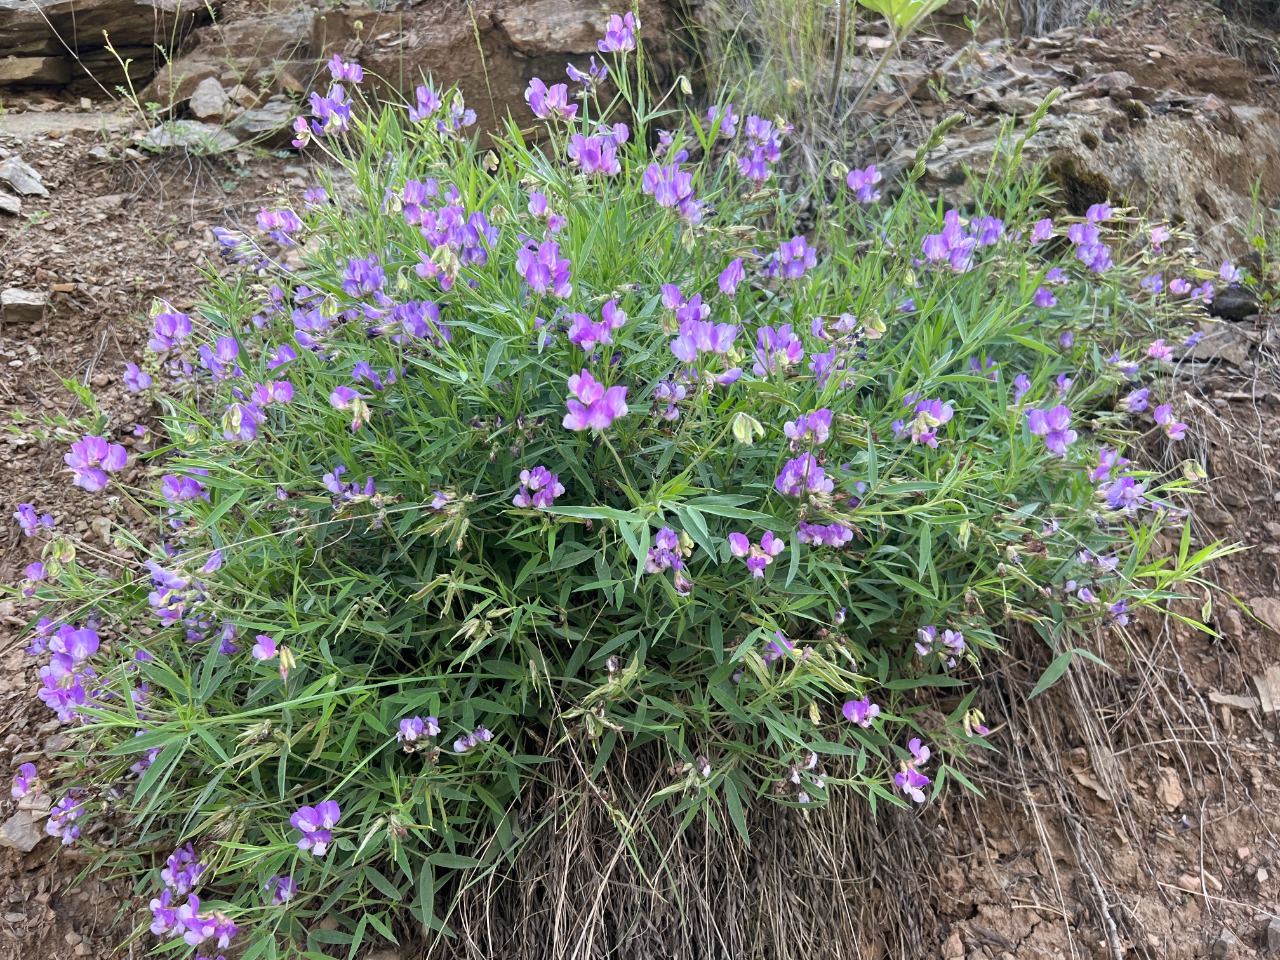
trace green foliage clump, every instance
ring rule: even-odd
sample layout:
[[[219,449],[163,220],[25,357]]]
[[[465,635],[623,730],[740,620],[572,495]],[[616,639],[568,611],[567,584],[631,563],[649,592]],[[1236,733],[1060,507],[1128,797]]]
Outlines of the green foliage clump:
[[[853,171],[806,226],[773,181],[786,127],[716,108],[707,120],[645,107],[625,42],[611,68],[623,92],[613,104],[530,85],[530,103],[547,121],[546,140],[534,145],[513,124],[490,149],[468,139],[462,101],[423,89],[413,110],[352,108],[342,89],[320,99],[308,135],[333,157],[330,179],[295,209],[263,211],[261,235],[223,234],[240,270],[210,283],[191,316],[157,305],[149,364],[129,376],[161,405],[164,443],[145,456],[154,484],[119,487],[108,437],[83,440],[68,458],[80,485],[136,499],[153,522],[108,557],[53,531],[33,593],[46,605],[34,646],[53,646],[45,697],[74,727],[81,753],[60,772],[54,830],[102,851],[130,836],[137,849],[180,850],[165,868],[137,857],[162,939],[210,945],[240,928],[250,959],[392,937],[396,909],[444,932],[458,871],[491,869],[520,850],[520,806],[569,742],[593,759],[589,777],[640,748],[659,752],[672,774],[652,792],[661,814],[749,835],[752,805],[765,801],[819,807],[832,790],[855,790],[876,807],[922,801],[963,776],[965,749],[984,742],[982,677],[1015,629],[1036,630],[1058,655],[1047,684],[1079,653],[1081,636],[1168,601],[1208,555],[1153,556],[1156,535],[1185,516],[1176,503],[1188,480],[1137,469],[1118,452],[1152,431],[1184,428],[1141,389],[1196,304],[1162,289],[1178,264],[1107,209],[1071,227],[1040,221],[1036,174],[996,164],[965,215],[931,203],[907,183],[893,200],[879,199],[876,170]],[[958,696],[948,717],[926,709],[939,688]]]

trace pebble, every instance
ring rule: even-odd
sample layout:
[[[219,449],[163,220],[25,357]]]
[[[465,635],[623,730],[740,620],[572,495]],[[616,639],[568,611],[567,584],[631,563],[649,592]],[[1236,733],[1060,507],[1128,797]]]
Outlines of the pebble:
[[[78,934],[73,932],[69,932],[64,935],[64,940],[68,945],[73,946],[81,943],[82,937]]]
[[[16,849],[24,853],[32,851],[46,835],[44,830],[37,826],[33,814],[29,811],[19,810],[0,825],[0,846]]]
[[[1264,932],[1263,943],[1265,951],[1272,954],[1280,953],[1280,918],[1275,917],[1271,917]]]
[[[1212,945],[1211,954],[1214,960],[1226,960],[1233,955],[1239,945],[1239,939],[1229,930],[1224,927]]]
[[[0,322],[17,322],[30,323],[37,322],[42,318],[48,302],[48,293],[41,291],[14,289],[6,290],[0,294]]]

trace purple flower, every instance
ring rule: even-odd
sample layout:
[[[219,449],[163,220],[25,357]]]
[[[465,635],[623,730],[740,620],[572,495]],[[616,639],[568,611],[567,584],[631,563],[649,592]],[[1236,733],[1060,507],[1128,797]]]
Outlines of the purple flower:
[[[268,406],[272,403],[290,403],[294,397],[294,389],[290,381],[273,381],[266,384],[254,383],[251,395],[254,403],[262,407]]]
[[[535,246],[531,244],[517,253],[517,267],[534,294],[543,295],[549,290],[557,297],[568,297],[572,291],[572,285],[570,281],[570,260],[559,258],[559,245],[554,241],[546,240]]]
[[[378,256],[374,255],[367,258],[353,258],[348,261],[343,272],[342,288],[350,297],[357,298],[379,295],[386,283],[385,270],[381,267]]]
[[[298,848],[305,851],[310,849],[314,855],[321,856],[326,852],[328,845],[332,840],[331,830],[340,818],[340,809],[336,801],[322,801],[314,807],[304,805],[290,817],[290,824],[304,835],[297,842]]]
[[[859,202],[864,203],[871,203],[880,199],[880,191],[874,189],[874,185],[882,181],[882,176],[873,163],[864,169],[854,169],[849,172],[846,178],[846,183],[849,189],[855,193]]]
[[[615,141],[609,137],[575,134],[571,137],[566,151],[568,156],[577,163],[582,173],[587,176],[602,174],[612,176],[621,172],[621,166],[617,156],[617,147]]]
[[[176,504],[202,498],[209,499],[205,486],[193,477],[180,476],[172,474],[165,474],[161,480],[161,494],[169,504]]]
[[[303,229],[304,225],[294,212],[288,209],[283,209],[276,211],[268,211],[264,208],[257,214],[257,222],[259,229],[270,234],[273,239],[282,246],[293,246],[295,242],[292,235]]]
[[[928,399],[918,400],[918,394],[909,394],[904,400],[904,405],[910,405],[914,402],[914,415],[910,423],[910,430],[913,444],[923,443],[934,449],[938,447],[937,434],[940,427],[953,419],[954,411],[951,405],[938,399]]]
[[[420,739],[437,736],[441,730],[435,717],[416,717],[401,719],[399,726],[399,730],[396,736],[397,741],[403,744],[406,752],[412,752],[415,743]]]
[[[718,127],[718,136],[725,138],[733,138],[737,131],[737,125],[740,118],[734,113],[731,101],[723,107],[713,106],[708,110],[707,119],[709,127]]]
[[[1047,411],[1036,409],[1027,410],[1028,428],[1033,435],[1044,437],[1049,452],[1056,456],[1064,457],[1068,446],[1077,439],[1077,433],[1070,429],[1071,415],[1070,409],[1063,405],[1057,405]]]
[[[153,934],[159,936],[164,936],[177,931],[181,927],[176,915],[176,910],[172,905],[174,894],[170,889],[164,889],[158,897],[150,901],[150,909],[154,917],[149,928]]]
[[[1145,486],[1130,475],[1122,475],[1100,489],[1100,494],[1105,498],[1109,509],[1129,513],[1136,511],[1146,503],[1144,495]]]
[[[267,882],[268,888],[271,892],[271,905],[279,906],[293,899],[297,893],[297,884],[291,877],[287,876],[282,877],[274,874]]]
[[[739,285],[745,277],[742,258],[736,258],[720,274],[718,280],[719,289],[727,296],[733,298]]]
[[[55,522],[52,516],[48,514],[38,515],[32,504],[24,503],[19,505],[13,516],[26,536],[32,536],[42,527],[52,530],[55,526]]]
[[[698,319],[687,319],[681,322],[678,336],[670,342],[670,350],[675,357],[687,363],[694,363],[701,354],[725,355],[731,350],[739,329],[731,324],[718,324]],[[696,303],[690,303],[688,310],[701,310],[700,298],[695,296]]]
[[[769,373],[776,371],[786,372],[788,368],[802,361],[805,355],[802,342],[797,334],[793,332],[790,324],[785,324],[776,329],[771,326],[762,326],[757,331],[757,345],[754,352],[756,358],[753,369],[757,376],[765,376]]]
[[[1041,309],[1047,309],[1056,306],[1058,302],[1057,299],[1048,288],[1041,286],[1035,292],[1033,299],[1034,304]]]
[[[513,500],[513,505],[523,508],[549,508],[554,505],[555,499],[564,493],[565,489],[558,479],[558,474],[553,474],[544,466],[538,466],[531,470],[522,470],[520,474],[521,488]]]
[[[410,108],[408,115],[411,122],[420,123],[430,118],[442,106],[442,99],[430,86],[420,85],[415,89],[415,107]]]
[[[1070,331],[1064,331],[1059,337],[1059,345],[1064,349],[1071,349],[1074,343],[1074,334]]]
[[[1052,238],[1054,234],[1054,225],[1052,219],[1046,218],[1036,222],[1033,227],[1030,238],[1032,244],[1044,242]]]
[[[628,52],[634,50],[636,46],[636,31],[640,26],[633,13],[628,12],[624,16],[612,15],[609,19],[604,38],[598,42],[598,48],[602,53],[621,52]]]
[[[1166,362],[1172,360],[1173,352],[1172,346],[1166,344],[1163,338],[1155,341],[1148,347],[1148,356],[1158,361]]]
[[[1179,440],[1183,438],[1187,429],[1187,424],[1176,421],[1171,405],[1164,404],[1156,407],[1153,414],[1156,423],[1162,427],[1169,438],[1173,440]]]
[[[801,520],[797,528],[797,538],[801,543],[838,548],[853,540],[853,531],[839,522],[826,525],[809,523]]]
[[[1120,401],[1120,406],[1128,412],[1134,413],[1141,412],[1147,409],[1148,405],[1149,390],[1144,388],[1133,391]]]
[[[1099,449],[1099,464],[1090,472],[1090,481],[1096,484],[1109,480],[1112,470],[1125,465],[1130,462],[1118,453],[1119,452],[1104,446]]]
[[[59,837],[63,846],[71,844],[80,837],[80,828],[76,823],[84,811],[83,801],[79,800],[76,792],[72,791],[55,803],[51,809],[46,824],[46,833],[51,836]]]
[[[1150,232],[1150,241],[1153,248],[1157,252],[1161,251],[1163,243],[1167,242],[1172,236],[1171,232],[1168,226],[1162,224],[1152,228]]]
[[[1190,292],[1192,288],[1190,283],[1186,280],[1182,278],[1175,278],[1169,282],[1168,287],[1170,294],[1181,296]]]
[[[795,420],[785,423],[783,427],[784,434],[790,441],[791,448],[795,451],[799,450],[807,443],[822,445],[829,439],[833,415],[831,409],[821,408],[802,415]]]
[[[108,480],[107,473],[122,470],[127,462],[127,450],[120,444],[110,444],[102,437],[85,435],[82,440],[73,444],[70,452],[64,456],[64,461],[71,469],[74,475],[73,484],[89,491],[100,491],[106,487]]]
[[[1191,291],[1190,295],[1192,300],[1201,300],[1207,304],[1211,302],[1215,294],[1215,285],[1209,281],[1205,282]]]
[[[1159,294],[1162,290],[1164,285],[1163,276],[1159,272],[1143,278],[1139,285],[1142,289],[1147,290],[1153,294]]]
[[[291,362],[297,359],[297,355],[293,347],[287,344],[281,344],[276,347],[269,353],[266,365],[268,370],[274,370]]]
[[[128,390],[135,393],[145,390],[152,386],[153,380],[151,376],[140,369],[137,364],[130,362],[125,365],[124,382]]]
[[[1095,204],[1089,207],[1086,212],[1086,219],[1090,224],[1103,222],[1110,218],[1112,211],[1108,203],[1104,202],[1099,204]]]
[[[11,794],[14,799],[19,799],[27,796],[33,792],[39,792],[40,785],[38,771],[34,764],[28,762],[21,765],[18,772],[14,777],[11,789]]]
[[[844,717],[850,722],[868,729],[880,713],[880,707],[872,702],[867,696],[859,700],[851,700],[844,703],[842,710]]]
[[[483,742],[490,742],[493,738],[493,734],[483,725],[478,725],[472,732],[464,734],[455,741],[453,747],[455,753],[460,754],[466,753],[473,749]]]
[[[175,851],[166,861],[166,866],[161,872],[161,879],[175,896],[183,896],[195,889],[206,867],[197,860],[192,843],[189,843]]]
[[[1239,283],[1243,278],[1243,273],[1241,269],[1235,266],[1229,261],[1224,261],[1220,268],[1219,274],[1221,279],[1228,284]]]
[[[568,386],[573,395],[565,401],[568,411],[563,422],[564,428],[575,431],[607,429],[617,418],[627,415],[628,409],[625,399],[627,390],[626,386],[614,386],[607,389],[596,381],[585,367],[580,374],[572,375],[568,380]]]
[[[153,333],[148,343],[149,348],[156,353],[171,349],[192,333],[190,317],[186,314],[168,311],[164,311],[153,317]]]
[[[277,655],[277,643],[270,635],[260,634],[255,639],[256,641],[250,652],[253,658],[257,660],[267,660],[273,658]]]
[[[589,316],[579,313],[569,313],[570,325],[567,338],[576,345],[589,352],[598,344],[612,344],[611,332],[624,325],[627,319],[627,314],[618,308],[616,300],[610,300],[602,310],[602,322],[593,322]]]
[[[692,173],[680,170],[679,164],[661,165],[653,162],[646,170],[642,177],[642,188],[645,193],[653,196],[658,205],[667,208],[680,208],[683,213],[687,205],[693,202],[693,178]]]
[[[795,236],[789,241],[782,241],[774,258],[773,265],[783,280],[796,280],[802,277],[807,270],[816,266],[816,251],[808,246],[804,236]]]
[[[1014,386],[1013,403],[1016,405],[1020,403],[1025,395],[1029,392],[1031,385],[1029,378],[1024,374],[1020,374],[1015,377]]]
[[[1195,347],[1204,337],[1204,332],[1200,330],[1196,330],[1189,335],[1183,342],[1183,346],[1189,348]]]
[[[765,570],[775,557],[785,549],[785,544],[782,539],[775,536],[772,531],[766,531],[758,545],[753,545],[744,534],[735,532],[728,535],[730,548],[733,555],[745,559],[747,568],[751,571],[753,578],[763,578]]]
[[[895,785],[917,803],[923,803],[926,799],[923,791],[932,781],[913,767],[908,766],[893,776]]]
[[[530,82],[524,94],[525,99],[534,115],[541,119],[555,119],[572,120],[576,115],[578,107],[568,102],[568,89],[566,84],[556,84],[549,87],[539,78],[535,77]]]
[[[596,59],[590,56],[588,71],[584,72],[572,63],[567,64],[566,73],[572,81],[582,84],[584,96],[594,94],[597,86],[607,78],[609,71],[608,66],[604,64],[597,64]]]
[[[834,483],[826,474],[813,455],[807,453],[799,457],[788,461],[775,480],[775,489],[780,493],[787,496],[802,497],[806,491],[822,494],[831,494],[834,488]]]
[[[333,81],[347,81],[359,84],[363,79],[363,70],[358,64],[351,62],[344,62],[336,52],[328,65]]]
[[[351,103],[347,101],[345,91],[340,83],[335,83],[331,86],[328,96],[322,96],[317,92],[311,92],[310,99],[312,113],[316,120],[311,123],[309,132],[318,135],[330,136],[344,133],[350,128],[351,112]],[[300,127],[295,121],[295,130],[302,134],[298,139],[305,139],[305,127]]]
[[[1123,597],[1109,606],[1104,623],[1121,627],[1128,625],[1129,617],[1127,611],[1127,602]]]

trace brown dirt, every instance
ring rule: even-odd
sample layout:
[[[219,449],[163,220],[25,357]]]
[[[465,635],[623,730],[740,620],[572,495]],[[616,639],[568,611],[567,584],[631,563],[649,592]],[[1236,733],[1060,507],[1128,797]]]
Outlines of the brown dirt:
[[[1267,628],[1231,599],[1280,598],[1280,380],[1280,325],[1259,324],[1258,345],[1246,368],[1183,369],[1183,416],[1203,439],[1184,447],[1214,478],[1195,525],[1197,541],[1237,540],[1251,549],[1218,564],[1211,620],[1221,637],[1199,634],[1175,620],[1137,623],[1125,637],[1097,640],[1114,673],[1081,667],[1041,699],[1024,701],[1049,657],[1030,645],[991,675],[987,711],[998,751],[978,763],[985,799],[952,795],[914,817],[895,818],[899,849],[928,850],[928,856],[898,866],[919,894],[921,956],[981,959],[1263,957],[1269,923],[1280,944],[1280,764],[1275,747],[1278,714],[1231,706],[1221,696],[1258,697],[1254,678],[1280,663],[1280,621]],[[0,218],[0,285],[59,290],[45,319],[31,326],[0,326],[0,460],[4,468],[0,579],[12,583],[35,554],[8,516],[20,500],[57,507],[59,523],[89,532],[105,508],[99,497],[75,496],[60,474],[64,446],[44,423],[82,411],[61,377],[93,385],[113,433],[129,445],[134,422],[147,422],[148,410],[122,388],[121,371],[146,343],[138,319],[158,295],[188,307],[204,270],[221,269],[211,226],[249,222],[271,190],[308,185],[298,162],[250,155],[210,161],[178,156],[101,164],[87,153],[99,139],[84,133],[1,142],[41,170],[53,197],[27,200],[28,219]],[[0,851],[0,958],[105,957],[124,942],[146,903],[125,877],[109,884],[77,880],[84,862],[44,841],[29,855]],[[33,610],[17,601],[0,602],[0,770],[34,750],[50,756],[67,743],[34,696],[35,669],[16,638]],[[1159,35],[1169,11],[1147,7],[1143,18],[1099,31],[1112,54],[1108,69],[1126,69],[1123,45],[1158,34],[1160,44],[1216,44],[1216,53],[1169,64],[1185,85],[1189,70],[1208,84],[1226,83],[1240,68],[1223,62],[1221,29],[1184,16]],[[826,947],[828,956],[899,956],[872,930],[865,943]],[[112,522],[131,522],[124,505],[106,503]],[[1198,615],[1207,593],[1184,611]]]

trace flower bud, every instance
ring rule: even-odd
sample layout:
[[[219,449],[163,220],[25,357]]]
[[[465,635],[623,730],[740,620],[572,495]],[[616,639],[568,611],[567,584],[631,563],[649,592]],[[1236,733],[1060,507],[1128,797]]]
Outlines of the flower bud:
[[[752,445],[756,437],[764,438],[765,431],[762,425],[753,417],[740,411],[734,417],[731,428],[735,440],[744,445]]]

